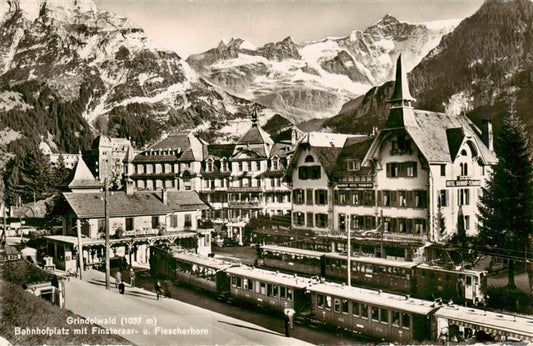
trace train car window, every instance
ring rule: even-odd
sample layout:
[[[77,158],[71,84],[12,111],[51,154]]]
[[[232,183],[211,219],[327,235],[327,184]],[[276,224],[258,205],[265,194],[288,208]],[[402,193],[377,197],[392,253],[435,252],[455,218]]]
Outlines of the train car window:
[[[278,297],[278,290],[279,292],[278,287],[277,285],[273,285],[273,296]]]
[[[260,292],[262,295],[266,295],[266,283],[262,282],[260,284]]]
[[[380,319],[382,323],[388,323],[388,310],[384,308],[381,308],[380,315]]]
[[[368,305],[366,304],[361,304],[361,317],[367,319],[368,319]]]
[[[398,327],[399,327],[400,319],[400,313],[397,311],[392,311],[392,325]]]
[[[246,290],[252,290],[253,285],[253,281],[249,279],[245,278],[243,281],[243,288]]]
[[[286,299],[286,288],[284,286],[280,286],[280,295],[282,299]]]
[[[325,306],[325,297],[322,295],[318,294],[317,297],[317,306],[320,308],[324,308]]]
[[[332,297],[330,296],[326,296],[326,301],[325,299],[326,304],[326,306],[325,304],[326,309],[331,309],[332,303]]]
[[[355,316],[360,316],[360,306],[358,302],[352,302],[352,315]]]
[[[342,302],[342,311],[344,314],[348,314],[349,306],[348,300],[347,299],[343,299]]]
[[[236,284],[237,287],[240,288],[242,287],[242,279],[241,277],[237,277]]]
[[[256,293],[260,293],[260,284],[258,281],[255,286],[255,291]]]
[[[366,268],[366,273],[371,273],[369,274],[373,273],[373,265],[369,265],[365,266]]]
[[[272,296],[273,294],[273,285],[271,284],[267,284],[267,296]]]
[[[406,329],[409,329],[410,327],[410,315],[406,313],[402,313],[402,327]]]
[[[371,307],[371,317],[373,321],[379,321],[379,309],[376,307]]]
[[[340,312],[340,299],[336,298],[334,300],[334,311],[338,313]]]
[[[292,301],[293,297],[292,293],[292,289],[291,288],[287,288],[287,299],[288,301]]]
[[[232,276],[232,286],[234,286],[235,288],[237,280],[236,276]]]

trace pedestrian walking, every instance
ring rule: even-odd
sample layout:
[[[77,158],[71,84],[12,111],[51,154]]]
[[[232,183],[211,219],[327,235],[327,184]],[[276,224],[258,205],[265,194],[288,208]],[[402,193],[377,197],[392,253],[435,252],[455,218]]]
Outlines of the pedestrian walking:
[[[119,293],[123,295],[125,294],[125,286],[124,282],[121,282],[118,286]]]
[[[289,316],[285,314],[284,317],[285,334],[286,337],[290,337],[289,326]]]
[[[157,299],[158,301],[161,294],[162,296],[162,287],[160,281],[158,280],[155,285],[155,289],[157,297]]]
[[[130,285],[133,287],[135,284],[135,273],[133,269],[134,268],[130,268]]]
[[[116,284],[117,289],[119,284],[120,283],[122,282],[122,276],[120,271],[117,271],[115,274]]]

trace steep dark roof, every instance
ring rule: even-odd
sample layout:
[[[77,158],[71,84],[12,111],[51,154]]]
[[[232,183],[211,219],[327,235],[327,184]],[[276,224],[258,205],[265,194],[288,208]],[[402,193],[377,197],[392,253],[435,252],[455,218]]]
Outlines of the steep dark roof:
[[[281,158],[285,157],[290,154],[293,153],[292,147],[293,146],[287,143],[274,143],[274,144],[270,152],[270,157],[272,157],[277,156]]]
[[[341,153],[343,148],[333,147],[313,147],[312,149],[316,154],[323,168],[330,178],[335,168],[338,156]]]
[[[190,141],[188,137],[188,133],[180,133],[176,134],[172,134],[158,143],[149,148],[152,149],[175,149],[180,148],[182,151],[190,147]]]
[[[362,162],[373,142],[374,138],[372,137],[360,138],[362,137],[355,137],[347,139],[343,148],[337,159],[335,170],[334,170],[336,175],[340,175],[353,174],[353,172],[347,172],[347,162],[350,160],[354,160]],[[368,172],[369,168],[367,167],[361,167],[359,174]]]
[[[239,139],[238,144],[262,144],[267,143],[271,144],[273,143],[269,135],[263,130],[256,126],[253,126]]]
[[[446,130],[446,131],[448,146],[451,160],[454,160],[463,142],[464,136],[464,132],[462,128],[450,128]]]
[[[85,162],[81,156],[80,157],[76,165],[74,176],[72,180],[68,186],[71,190],[74,189],[95,189],[102,188],[103,184],[95,178],[87,166]]]
[[[219,158],[225,157],[227,158],[231,157],[235,148],[235,144],[209,144],[207,148],[208,152],[208,156],[209,155]]]
[[[138,193],[129,195],[121,191],[117,191],[108,193],[108,215],[111,217],[126,217],[159,215],[163,215],[173,212],[170,208],[162,203],[162,201],[152,193]],[[79,218],[104,218],[104,192],[99,193],[64,193],[63,195],[74,212]]]
[[[167,191],[167,203],[168,207],[175,211],[186,211],[205,210],[210,208],[203,202],[196,191]]]

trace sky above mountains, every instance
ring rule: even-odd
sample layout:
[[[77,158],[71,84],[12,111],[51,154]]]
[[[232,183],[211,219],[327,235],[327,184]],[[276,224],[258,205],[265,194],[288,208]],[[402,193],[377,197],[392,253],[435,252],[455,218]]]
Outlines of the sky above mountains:
[[[185,58],[194,53],[199,53],[216,46],[223,39],[238,37],[245,39],[258,46],[268,42],[279,41],[291,35],[295,42],[312,41],[331,36],[344,36],[353,30],[362,30],[377,21],[388,13],[401,20],[413,23],[461,18],[471,15],[484,3],[480,0],[314,0],[273,1],[269,0],[254,1],[250,0],[192,0],[95,0],[100,10],[107,10],[126,16],[134,23],[144,28],[150,38],[164,48],[173,50]]]

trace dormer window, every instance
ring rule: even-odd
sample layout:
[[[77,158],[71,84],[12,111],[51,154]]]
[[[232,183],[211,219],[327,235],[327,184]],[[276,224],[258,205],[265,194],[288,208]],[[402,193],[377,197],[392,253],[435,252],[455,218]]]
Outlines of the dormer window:
[[[225,158],[223,158],[221,162],[221,170],[223,171],[227,171],[228,169],[227,162]]]
[[[347,161],[347,167],[348,171],[355,171],[360,169],[360,162],[355,160],[351,160]]]
[[[212,159],[208,159],[206,163],[206,171],[209,172],[213,171],[213,161]]]
[[[307,163],[313,163],[314,161],[314,159],[312,155],[308,155],[308,157],[307,155],[304,162]]]
[[[279,168],[279,160],[278,158],[274,158],[272,161],[272,170],[278,170]]]
[[[391,155],[397,155],[410,154],[412,153],[411,148],[411,140],[402,135],[400,135],[395,138],[391,143]]]

